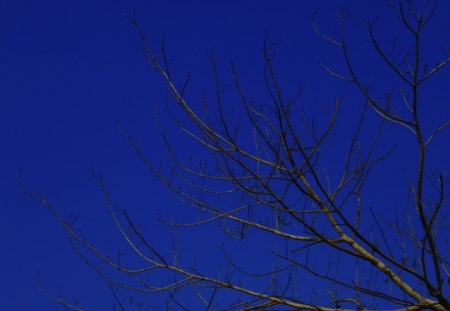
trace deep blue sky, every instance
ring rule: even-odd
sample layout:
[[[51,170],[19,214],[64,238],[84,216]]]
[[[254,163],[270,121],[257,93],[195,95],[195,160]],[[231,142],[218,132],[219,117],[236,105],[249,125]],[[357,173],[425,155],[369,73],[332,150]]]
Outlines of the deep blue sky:
[[[81,212],[80,227],[99,244],[113,245],[115,237],[98,188],[90,173],[91,164],[105,177],[116,203],[148,218],[145,223],[156,245],[169,250],[171,232],[154,220],[158,211],[177,204],[156,178],[149,174],[117,129],[116,122],[141,141],[149,155],[157,163],[163,160],[165,153],[152,119],[153,109],[164,110],[166,95],[161,78],[146,65],[138,35],[126,18],[126,14],[137,15],[153,46],[157,47],[164,33],[168,52],[180,83],[188,72],[192,74],[192,98],[199,98],[200,91],[211,87],[210,55],[213,47],[223,80],[230,85],[228,62],[233,60],[249,93],[258,99],[262,69],[261,47],[266,30],[274,42],[280,42],[277,66],[288,90],[292,90],[297,82],[305,87],[304,101],[328,107],[334,96],[342,96],[347,103],[361,104],[361,100],[353,90],[343,83],[339,84],[320,69],[319,60],[333,65],[339,61],[339,52],[319,38],[310,27],[311,18],[317,13],[319,25],[331,33],[337,24],[332,12],[343,4],[364,20],[383,14],[382,39],[393,24],[389,12],[383,12],[382,1],[261,1],[85,1],[41,1],[3,0],[0,4],[0,136],[2,142],[0,168],[0,206],[2,210],[0,221],[2,280],[0,284],[1,310],[61,310],[60,306],[47,301],[36,287],[36,275],[40,271],[43,287],[51,294],[58,295],[61,291],[68,297],[79,297],[87,309],[106,310],[111,298],[105,286],[71,250],[61,227],[46,210],[31,200],[19,188],[17,182],[21,168],[23,181],[30,190],[46,194],[64,216]],[[428,103],[423,116],[433,124],[449,118],[450,111],[448,107],[450,74],[448,70],[426,87]],[[426,55],[435,63],[434,55],[441,56],[441,45],[450,43],[450,33],[435,30],[450,29],[450,19],[441,12],[450,12],[450,1],[443,1],[428,36]],[[444,134],[432,148],[439,151],[430,156],[431,168],[448,169],[448,134]],[[365,46],[368,42],[361,27],[348,27],[350,41]],[[415,162],[414,158],[402,157],[390,162],[389,167],[406,170]],[[376,74],[378,67],[369,65],[361,51],[353,55],[368,78],[368,68]],[[393,179],[385,182],[387,192],[406,188]],[[185,254],[192,255],[199,244],[191,241]],[[387,90],[390,86],[375,82],[373,87]],[[350,117],[355,109],[345,108]],[[211,237],[203,243],[215,243]]]

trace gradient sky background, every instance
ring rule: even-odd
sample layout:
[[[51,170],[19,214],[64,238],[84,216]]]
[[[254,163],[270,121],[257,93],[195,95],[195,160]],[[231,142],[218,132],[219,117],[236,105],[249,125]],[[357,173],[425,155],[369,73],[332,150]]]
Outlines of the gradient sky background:
[[[28,198],[18,187],[19,171],[27,188],[48,195],[50,200],[64,216],[80,212],[79,226],[100,245],[113,246],[116,234],[104,206],[101,193],[90,173],[91,164],[104,176],[116,205],[132,209],[146,227],[156,246],[169,251],[171,231],[154,220],[158,211],[177,205],[158,180],[147,172],[127,142],[118,132],[116,122],[138,139],[155,163],[163,160],[166,154],[153,121],[153,109],[164,110],[166,96],[163,80],[146,65],[139,36],[126,18],[126,14],[137,15],[153,46],[157,46],[164,33],[168,52],[180,84],[188,73],[192,74],[192,98],[199,98],[200,91],[211,87],[210,49],[214,48],[224,83],[230,84],[228,62],[233,60],[249,93],[256,97],[261,87],[262,61],[261,48],[265,31],[280,45],[277,65],[286,87],[291,90],[297,82],[305,88],[303,100],[307,103],[321,103],[328,108],[334,96],[342,96],[346,103],[361,101],[354,89],[332,78],[319,68],[319,61],[339,64],[339,52],[316,35],[309,24],[317,12],[319,26],[328,31],[333,32],[337,24],[333,12],[342,5],[364,20],[380,15],[387,17],[379,32],[384,36],[393,25],[382,1],[255,1],[121,1],[117,0],[43,1],[3,0],[0,4],[0,133],[2,141],[0,168],[0,206],[2,210],[0,219],[1,257],[0,308],[4,310],[62,310],[61,306],[48,301],[36,288],[36,275],[40,272],[42,285],[49,294],[79,298],[86,309],[105,310],[110,308],[111,297],[105,285],[73,252],[61,227],[44,208]],[[433,109],[424,109],[424,118],[435,124],[447,119],[450,114],[450,74],[448,70],[428,84],[426,91]],[[429,29],[426,54],[434,63],[442,55],[441,46],[450,44],[450,1],[441,1],[440,11]],[[432,147],[431,168],[448,169],[448,131]],[[209,228],[211,234],[204,235],[205,241],[199,243],[194,233],[182,233],[189,247],[184,249],[186,258],[194,254],[202,244],[219,243],[222,238],[216,228]],[[382,183],[387,196],[406,190],[402,173],[387,180],[380,175],[374,177],[373,184]],[[416,162],[414,157],[395,157],[386,166],[406,172]],[[362,28],[349,27],[349,40],[366,46],[368,41]],[[367,63],[364,52],[358,52],[353,54],[366,76],[368,67],[376,73],[380,69]],[[395,136],[386,135],[386,147],[397,140]],[[360,111],[351,107],[344,108],[350,117]],[[183,147],[185,138],[174,136],[176,144]],[[242,260],[254,260],[249,249],[248,254],[242,253]],[[405,151],[409,147],[404,139],[398,149]],[[159,302],[158,297],[152,297],[151,302]]]

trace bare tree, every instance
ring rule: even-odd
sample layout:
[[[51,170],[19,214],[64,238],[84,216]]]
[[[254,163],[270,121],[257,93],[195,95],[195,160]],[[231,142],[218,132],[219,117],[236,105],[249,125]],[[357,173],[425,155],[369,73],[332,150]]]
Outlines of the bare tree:
[[[132,136],[121,130],[144,163],[180,200],[198,210],[198,221],[191,223],[166,222],[168,226],[195,227],[217,222],[227,235],[236,239],[245,239],[254,232],[276,240],[280,248],[267,253],[275,264],[268,271],[248,272],[235,261],[236,257],[223,250],[231,273],[203,274],[201,270],[179,262],[175,251],[172,256],[162,255],[141,231],[125,210],[114,209],[103,178],[95,175],[114,223],[136,257],[129,263],[122,262],[120,257],[113,259],[75,230],[71,222],[64,220],[47,199],[35,194],[29,194],[45,206],[64,227],[76,252],[89,265],[110,285],[117,310],[136,309],[132,301],[127,302],[118,297],[117,288],[148,294],[168,293],[173,307],[189,309],[175,294],[188,288],[198,299],[198,310],[354,310],[383,309],[408,311],[419,310],[450,310],[449,289],[448,229],[445,185],[449,183],[443,172],[430,172],[426,159],[428,147],[450,120],[430,131],[424,129],[419,112],[422,105],[418,90],[450,62],[447,50],[444,58],[434,66],[428,68],[422,58],[422,33],[436,11],[438,1],[424,1],[423,8],[416,8],[410,0],[387,4],[409,35],[401,45],[407,50],[404,54],[385,50],[375,33],[376,21],[365,24],[373,48],[393,75],[402,81],[381,99],[371,91],[354,64],[345,38],[344,25],[345,12],[339,15],[340,27],[338,35],[330,37],[313,24],[318,34],[341,51],[346,71],[340,74],[328,65],[322,65],[330,74],[353,85],[361,94],[362,112],[358,120],[347,122],[355,125],[340,163],[321,160],[344,148],[332,148],[340,101],[337,97],[325,127],[320,128],[303,113],[298,101],[300,90],[290,98],[285,96],[273,65],[273,47],[267,39],[264,43],[263,52],[265,64],[264,81],[269,103],[259,105],[248,99],[235,67],[231,65],[234,86],[239,95],[245,124],[237,123],[223,101],[221,87],[214,57],[212,63],[216,98],[214,107],[205,103],[203,111],[197,112],[185,95],[189,78],[180,86],[174,81],[164,47],[156,53],[136,20],[131,19],[143,42],[148,63],[164,80],[175,105],[184,115],[183,121],[173,117],[173,124],[206,151],[198,160],[186,160],[179,155],[162,128],[161,133],[171,158],[172,170],[165,171],[151,163]],[[416,170],[407,174],[414,181],[408,184],[409,191],[398,195],[407,201],[403,207],[392,206],[390,217],[382,217],[372,209],[369,199],[375,195],[364,188],[374,167],[389,156],[417,158]],[[390,148],[381,153],[378,147],[383,127],[388,125],[397,132],[398,139],[409,136],[415,139],[417,148],[409,155],[393,153]],[[299,275],[318,286],[305,294],[300,285]],[[111,270],[130,276],[127,281],[117,280]],[[366,126],[374,133],[371,140],[361,137]],[[379,121],[375,127],[369,119],[372,112],[376,112]],[[80,309],[58,298],[66,309]],[[314,264],[319,257],[328,257],[319,261],[325,264]],[[97,265],[93,258],[101,259],[102,265]],[[340,263],[346,263],[347,268],[340,267]]]

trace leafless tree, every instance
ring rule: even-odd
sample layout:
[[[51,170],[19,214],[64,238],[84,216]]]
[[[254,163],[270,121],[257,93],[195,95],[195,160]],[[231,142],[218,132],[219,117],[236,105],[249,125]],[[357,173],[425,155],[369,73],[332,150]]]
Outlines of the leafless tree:
[[[231,273],[206,274],[177,260],[177,252],[170,256],[162,255],[141,231],[125,210],[115,210],[103,179],[95,175],[114,223],[135,255],[131,264],[113,259],[75,230],[71,222],[65,220],[47,199],[36,194],[29,194],[46,207],[64,227],[76,252],[89,265],[110,284],[117,310],[136,309],[132,302],[125,302],[118,297],[117,288],[153,295],[168,293],[175,308],[190,309],[174,293],[189,289],[198,299],[198,310],[353,310],[384,309],[403,311],[426,310],[450,310],[449,291],[449,258],[446,189],[448,182],[443,172],[430,172],[426,159],[428,147],[450,121],[426,133],[419,114],[422,103],[418,91],[450,62],[449,54],[434,66],[427,67],[422,57],[422,33],[436,11],[438,1],[424,1],[423,9],[415,7],[411,1],[386,2],[410,37],[401,38],[406,51],[403,55],[385,50],[376,34],[376,21],[365,24],[372,46],[392,74],[402,81],[380,100],[360,75],[361,69],[354,64],[345,38],[345,12],[339,14],[340,28],[337,36],[328,36],[313,22],[313,27],[319,35],[340,50],[346,71],[339,73],[323,63],[322,68],[338,79],[346,81],[360,91],[363,108],[359,120],[347,121],[355,126],[340,163],[321,160],[337,150],[342,153],[343,147],[333,148],[334,136],[340,101],[337,97],[325,127],[320,128],[304,114],[298,103],[299,92],[290,97],[285,96],[273,65],[273,46],[266,39],[263,50],[265,69],[264,82],[269,104],[259,105],[248,99],[236,68],[231,64],[234,87],[239,95],[245,124],[237,123],[224,103],[216,63],[212,61],[216,105],[204,104],[204,110],[198,112],[185,95],[189,78],[180,86],[174,81],[163,44],[156,53],[137,21],[131,19],[143,42],[148,65],[164,80],[175,105],[184,115],[184,121],[173,117],[173,124],[208,153],[202,159],[190,161],[179,155],[162,128],[161,134],[167,146],[173,169],[168,172],[151,163],[133,137],[121,130],[144,163],[181,201],[198,211],[198,221],[191,223],[166,222],[168,226],[195,227],[217,222],[231,238],[245,239],[254,232],[278,241],[279,249],[267,253],[275,264],[268,271],[248,272],[237,263],[233,254],[224,251]],[[410,191],[397,194],[407,201],[403,207],[395,207],[388,201],[381,209],[393,211],[391,217],[382,217],[372,209],[370,201],[377,189],[373,189],[371,194],[364,188],[374,167],[388,156],[405,156],[378,148],[383,127],[389,125],[400,139],[409,135],[415,139],[417,148],[407,156],[417,158],[416,171],[408,173]],[[372,125],[367,119],[374,111],[379,117],[371,140],[361,137],[365,127]],[[299,273],[307,280],[317,285],[310,296],[303,293],[298,277]],[[127,282],[115,279],[111,270],[130,276]],[[58,298],[66,309],[80,309]],[[99,259],[104,264],[98,266],[93,258]],[[314,264],[320,256],[323,264]],[[340,263],[346,263],[347,268],[340,267]]]

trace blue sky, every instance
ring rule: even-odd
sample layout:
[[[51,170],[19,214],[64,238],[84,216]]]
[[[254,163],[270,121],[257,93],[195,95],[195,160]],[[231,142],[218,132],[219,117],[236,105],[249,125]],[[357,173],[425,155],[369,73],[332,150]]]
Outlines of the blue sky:
[[[153,46],[158,46],[164,34],[168,53],[179,84],[190,72],[192,81],[189,98],[198,99],[202,90],[212,95],[211,52],[213,48],[222,80],[232,89],[228,64],[234,61],[245,89],[257,100],[261,98],[262,64],[261,48],[265,32],[280,45],[276,65],[288,93],[299,83],[304,87],[303,102],[315,104],[314,112],[329,108],[335,96],[343,97],[343,123],[358,114],[362,101],[353,87],[335,80],[319,68],[320,61],[342,68],[339,51],[320,39],[310,26],[315,14],[320,26],[332,33],[337,27],[334,11],[345,4],[354,15],[366,20],[381,14],[380,34],[382,42],[388,42],[393,20],[381,1],[247,1],[84,1],[43,1],[3,0],[0,5],[1,44],[0,49],[0,130],[2,141],[0,179],[2,216],[0,220],[2,279],[0,290],[3,310],[61,310],[60,306],[45,299],[36,286],[36,275],[40,273],[43,288],[51,295],[62,293],[67,297],[78,297],[86,309],[106,310],[110,305],[111,297],[106,286],[72,251],[62,228],[43,207],[29,199],[18,186],[20,172],[27,189],[47,195],[64,217],[80,212],[79,227],[98,244],[112,249],[119,237],[108,217],[101,193],[90,172],[91,165],[105,178],[115,203],[123,208],[129,208],[141,221],[157,247],[170,253],[171,237],[177,234],[186,247],[182,252],[188,261],[200,252],[199,245],[216,245],[224,239],[216,227],[208,227],[200,244],[196,233],[173,233],[155,219],[159,211],[169,217],[174,214],[189,217],[158,180],[147,171],[117,128],[117,121],[129,133],[137,138],[154,163],[163,162],[167,155],[153,120],[155,108],[179,150],[196,151],[185,138],[172,129],[164,112],[167,96],[162,79],[146,65],[140,39],[125,15],[136,15]],[[411,148],[410,141],[388,133],[381,148],[386,150],[398,142],[398,155],[376,174],[371,184],[381,186],[387,198],[405,190],[405,174],[415,163],[415,157],[400,156]],[[425,86],[426,105],[423,109],[423,117],[431,125],[447,120],[450,113],[448,102],[450,73],[448,69]],[[424,54],[433,64],[442,55],[440,47],[450,44],[449,34],[439,30],[450,29],[450,19],[442,12],[450,12],[450,1],[441,1],[441,7],[427,35]],[[357,47],[353,55],[365,79],[385,72],[365,59],[368,40],[363,28],[348,24],[348,39]],[[449,169],[447,141],[450,135],[446,131],[430,149],[430,169]],[[381,92],[397,81],[388,79],[373,82],[374,89]],[[255,255],[248,250],[238,257],[244,262],[252,262]],[[215,271],[210,259],[199,258],[207,270]],[[394,167],[399,174],[389,179],[382,175]],[[159,298],[155,296],[149,301],[157,303]],[[374,195],[374,205],[381,198]]]

